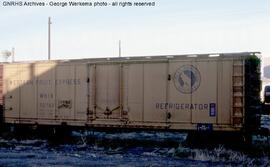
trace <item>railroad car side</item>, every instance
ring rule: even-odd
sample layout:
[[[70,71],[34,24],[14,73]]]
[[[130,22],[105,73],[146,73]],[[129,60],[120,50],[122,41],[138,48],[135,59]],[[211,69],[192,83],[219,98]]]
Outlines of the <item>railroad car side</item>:
[[[255,53],[242,53],[240,54],[221,54],[215,58],[208,55],[190,56],[170,56],[110,59],[95,59],[63,61],[53,61],[3,64],[3,68],[4,122],[12,124],[47,125],[64,125],[83,127],[133,128],[150,129],[192,130],[227,131],[242,131],[245,125],[247,109],[251,110],[246,106],[245,85],[248,76],[245,72],[247,58]]]

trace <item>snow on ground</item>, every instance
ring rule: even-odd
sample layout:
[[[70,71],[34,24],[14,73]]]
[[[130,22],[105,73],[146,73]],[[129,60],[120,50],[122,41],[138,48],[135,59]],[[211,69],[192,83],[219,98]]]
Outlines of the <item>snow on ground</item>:
[[[78,139],[76,143],[63,143],[51,145],[51,143],[46,140],[18,140],[14,139],[10,140],[0,139],[0,166],[40,166],[51,166],[55,167],[61,166],[65,167],[74,166],[156,166],[270,166],[270,158],[266,155],[262,155],[255,157],[243,152],[239,150],[234,150],[219,146],[213,149],[207,149],[191,148],[182,145],[185,140],[187,135],[188,134],[182,133],[156,132],[131,132],[127,133],[83,132],[73,132],[73,136]],[[172,143],[170,144],[163,144],[165,143]]]
[[[261,115],[261,127],[264,128],[268,129],[270,132],[270,115]]]

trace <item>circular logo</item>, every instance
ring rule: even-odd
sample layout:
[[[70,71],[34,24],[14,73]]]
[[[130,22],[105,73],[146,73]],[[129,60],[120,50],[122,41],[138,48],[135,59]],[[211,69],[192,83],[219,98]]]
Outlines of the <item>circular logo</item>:
[[[174,84],[177,90],[181,92],[181,93],[188,94],[192,93],[196,90],[197,90],[200,85],[201,79],[199,71],[193,66],[191,65],[185,65],[177,69],[174,75]]]

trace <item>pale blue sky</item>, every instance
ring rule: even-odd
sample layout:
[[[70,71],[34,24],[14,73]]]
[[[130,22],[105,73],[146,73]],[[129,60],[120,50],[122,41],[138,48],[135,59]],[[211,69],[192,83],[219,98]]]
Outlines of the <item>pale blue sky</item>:
[[[3,0],[0,0],[0,51],[15,47],[16,53],[16,60],[39,60],[47,58],[47,17],[52,16],[52,59],[88,58],[97,57],[118,57],[118,40],[121,39],[122,43],[122,56],[129,56],[160,55],[173,54],[224,52],[261,51],[263,56],[270,56],[270,0],[151,0],[156,2],[156,7],[101,7],[97,8],[89,7],[68,7],[64,8],[60,7],[2,7]],[[132,0],[135,1],[144,1],[142,0]]]

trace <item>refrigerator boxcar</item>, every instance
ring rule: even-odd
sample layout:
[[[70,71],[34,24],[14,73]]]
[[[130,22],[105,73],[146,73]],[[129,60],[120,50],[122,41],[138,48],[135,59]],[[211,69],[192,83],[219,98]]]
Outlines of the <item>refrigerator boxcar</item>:
[[[73,60],[64,60],[6,63],[0,65],[0,102],[3,109],[2,114],[2,122],[9,124],[42,125],[63,125],[81,127],[123,128],[189,130],[234,131],[241,131],[249,124],[253,124],[247,116],[255,114],[246,94],[252,94],[253,101],[259,98],[260,88],[247,88],[247,82],[253,83],[259,80],[260,64],[250,68],[248,64],[259,61],[254,52],[241,53],[186,55],[109,58]]]

